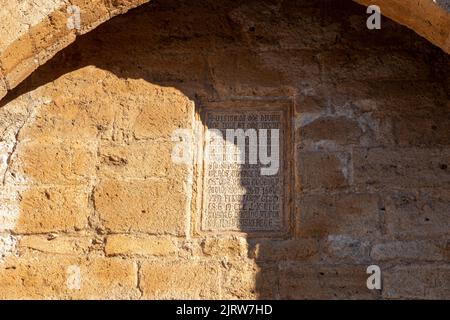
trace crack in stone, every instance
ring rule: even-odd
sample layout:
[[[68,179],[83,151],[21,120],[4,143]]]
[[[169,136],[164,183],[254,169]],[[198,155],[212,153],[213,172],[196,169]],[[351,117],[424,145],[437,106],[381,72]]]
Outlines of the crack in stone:
[[[22,129],[23,129],[30,119],[32,115],[31,112],[30,112],[24,122],[18,129],[14,137],[14,143],[10,153],[9,154],[6,160],[6,166],[2,182],[3,186],[7,185],[6,184],[6,179],[7,175],[10,170],[11,162],[12,162],[12,158],[15,152],[16,152],[17,146],[19,144],[19,140],[18,138]]]

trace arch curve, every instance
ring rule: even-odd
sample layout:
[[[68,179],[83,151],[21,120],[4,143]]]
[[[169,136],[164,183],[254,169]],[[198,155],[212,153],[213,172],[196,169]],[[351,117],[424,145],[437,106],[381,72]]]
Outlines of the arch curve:
[[[450,54],[450,0],[353,0],[356,2],[366,6],[373,5],[378,5],[383,15],[388,17],[398,23],[406,26],[413,30],[418,34]]]
[[[41,65],[50,59],[58,52],[74,42],[77,36],[88,32],[117,15],[122,14],[133,8],[148,2],[150,0],[19,0],[3,0],[0,12],[0,19],[2,23],[0,30],[0,100],[4,97],[8,92],[19,84]],[[67,22],[75,15],[79,18],[73,19],[80,22],[71,24]]]
[[[53,57],[56,53],[75,41],[76,36],[89,32],[104,22],[131,9],[150,1],[148,0],[22,0],[18,2],[14,0],[3,0],[0,16],[2,23],[0,30],[0,100],[4,97],[8,92],[19,84],[41,65]],[[450,0],[352,0],[364,5],[374,4],[380,6],[382,14],[401,24],[406,25],[448,53],[450,53]],[[69,8],[78,8],[80,15],[80,27],[69,29],[67,25],[68,18],[75,12]]]

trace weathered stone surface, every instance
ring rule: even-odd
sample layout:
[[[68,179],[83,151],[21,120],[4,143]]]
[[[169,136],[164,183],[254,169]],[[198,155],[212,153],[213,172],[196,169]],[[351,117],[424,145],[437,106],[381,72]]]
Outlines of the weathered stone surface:
[[[22,199],[20,206],[21,213],[15,230],[19,233],[39,233],[80,230],[86,228],[88,224],[88,217],[91,211],[88,199],[89,195],[88,191],[83,188],[77,187],[42,187],[38,188],[33,188],[26,191],[21,195]]]
[[[285,82],[283,74],[278,70],[274,69],[270,64],[264,63],[260,57],[256,56],[250,52],[241,50],[237,51],[233,50],[231,51],[219,52],[211,57],[210,61],[214,88],[222,98],[231,94],[233,96],[247,96],[251,94],[255,94],[259,96],[273,96],[282,95],[279,84]]]
[[[299,152],[297,167],[300,184],[300,191],[304,193],[313,193],[322,191],[341,190],[349,187],[351,176],[350,155],[344,152],[335,152],[331,153],[323,152]],[[320,171],[316,169],[320,167]]]
[[[5,232],[1,232],[3,233],[0,236],[0,263],[3,263],[3,260],[7,258],[12,253],[17,253],[17,237]]]
[[[226,270],[222,271],[221,286],[221,298],[226,299],[268,299],[272,297],[278,297],[278,268],[276,264],[272,263],[256,263],[252,260],[242,260],[231,260],[226,262]]]
[[[326,76],[336,78],[340,80],[376,80],[393,79],[416,80],[427,80],[432,76],[425,62],[413,64],[414,58],[404,55],[404,52],[390,52],[389,56],[384,56],[382,63],[379,63],[379,55],[376,53],[372,55],[365,52],[356,52],[351,55],[346,54],[345,50],[337,51],[321,53],[319,57],[320,62]],[[374,66],[376,66],[376,72],[374,72]]]
[[[33,125],[23,127],[19,134],[19,139],[22,140],[30,136],[46,140],[64,139],[71,140],[80,140],[86,142],[95,138],[99,135],[108,137],[112,135],[112,125],[116,116],[118,103],[102,88],[102,83],[113,81],[108,73],[92,66],[79,69],[76,73],[70,73],[63,77],[55,81],[55,86],[48,85],[40,94],[46,96],[51,102],[45,105],[41,102],[38,106],[40,111],[34,117]],[[103,80],[94,85],[91,81],[84,82],[84,79],[93,79],[97,77]],[[67,88],[67,92],[63,95],[59,93],[58,87]],[[70,86],[74,81],[80,83],[76,86]],[[116,91],[122,86],[116,86]],[[96,96],[98,100],[92,98],[92,96]]]
[[[299,141],[306,140],[313,140],[318,141],[325,140],[334,141],[335,143],[343,145],[348,144],[358,144],[363,133],[357,122],[353,120],[343,117],[331,118],[333,117],[322,117],[302,127],[297,134],[299,135]]]
[[[179,235],[184,234],[186,219],[186,197],[183,191],[182,182],[174,183],[170,181],[156,179],[147,181],[136,180],[126,181],[104,180],[95,188],[94,203],[101,220],[106,228],[114,232],[126,232],[135,231],[156,234],[172,234]]]
[[[14,231],[20,212],[19,204],[20,196],[20,191],[16,190],[12,190],[5,188],[0,190],[0,232],[10,231]]]
[[[88,0],[71,0],[71,4],[78,7],[80,10],[80,16],[82,16],[80,28],[79,32],[84,33],[96,27],[105,21],[108,20],[110,12],[109,11],[108,4],[100,0],[86,1]],[[115,2],[119,4],[119,1]]]
[[[79,256],[87,253],[92,243],[92,239],[86,236],[82,236],[78,235],[74,236],[69,236],[63,235],[59,236],[56,234],[49,234],[47,235],[33,235],[21,236],[18,245],[20,251],[24,251],[28,250],[41,252],[54,254],[69,255],[75,255]]]
[[[3,74],[0,71],[0,96],[5,96],[7,92],[7,85],[4,78]]]
[[[323,259],[330,262],[330,263],[338,261],[342,263],[366,263],[370,261],[371,245],[371,241],[366,239],[363,237],[353,237],[345,235],[330,235],[321,242]]]
[[[54,139],[37,139],[21,144],[17,149],[22,155],[18,160],[13,163],[10,169],[15,177],[27,177],[32,183],[47,184],[80,184],[85,183],[95,174],[95,168],[94,164],[96,160],[95,150],[88,144],[78,141],[62,141]],[[48,159],[52,159],[51,163]]]
[[[443,299],[448,296],[449,292],[450,272],[448,265],[438,265],[418,265],[398,266],[391,269],[385,270],[383,278],[383,284],[384,288],[383,293],[383,298],[394,299]]]
[[[40,66],[53,57],[56,53],[75,41],[77,29],[70,29],[67,27],[63,28],[67,23],[70,16],[67,11],[69,9],[60,3],[58,7],[52,12],[46,16],[36,25],[29,29],[29,33],[33,42],[34,59],[36,59]],[[59,0],[54,2],[60,2]]]
[[[450,118],[446,117],[444,112],[443,117],[432,116],[422,117],[415,116],[408,118],[404,116],[402,121],[395,121],[395,138],[398,144],[404,146],[414,146],[414,145],[427,147],[434,146],[446,146],[450,145],[450,134],[448,128],[450,125]]]
[[[299,203],[296,230],[296,234],[302,237],[331,236],[343,235],[359,237],[370,237],[377,236],[380,231],[381,218],[378,206],[379,199],[376,195],[366,194],[338,194],[336,195],[328,195],[306,196],[302,197]]]
[[[406,148],[402,149],[398,148],[374,148],[372,149],[356,149],[353,153],[354,181],[356,185],[362,190],[368,189],[393,188],[391,189],[414,187],[450,187],[450,171],[443,169],[447,164],[450,154],[450,149],[422,149]]]
[[[249,257],[254,259],[257,261],[281,261],[285,260],[302,261],[317,261],[319,258],[319,242],[315,239],[300,239],[280,241],[270,240],[255,240],[249,239]]]
[[[349,266],[342,265],[338,267],[334,267],[286,262],[281,265],[279,271],[280,298],[285,299],[335,299],[338,297],[349,299],[373,299],[379,296],[379,293],[367,289],[366,284],[367,275],[366,274],[366,266],[363,265]]]
[[[407,191],[391,193],[385,196],[385,218],[387,231],[396,237],[410,240],[432,238],[442,239],[448,238],[450,231],[448,227],[450,224],[449,210],[450,196],[450,191],[445,190],[424,190],[419,192],[415,191]]]
[[[136,267],[131,261],[125,261],[120,259],[100,258],[83,259],[58,255],[36,255],[28,258],[11,258],[0,267],[0,283],[2,287],[0,295],[1,299],[54,299],[58,298],[69,299],[114,299],[137,298],[139,294],[135,281]],[[74,270],[78,269],[79,273],[74,274]]]
[[[127,255],[150,256],[163,256],[174,255],[177,251],[177,247],[175,241],[169,238],[154,237],[122,235],[112,235],[107,237],[107,240],[105,248],[105,252],[108,256]]]
[[[156,142],[150,141],[144,141],[125,145],[117,144],[102,144],[99,148],[100,165],[98,167],[98,175],[110,178],[121,178],[142,179],[154,177],[179,177],[183,179],[186,173],[185,166],[174,164],[171,158],[173,149],[175,144],[171,142],[161,141]]]
[[[136,139],[152,139],[156,137],[161,137],[170,138],[174,130],[178,128],[184,128],[188,129],[191,124],[192,116],[194,111],[194,107],[193,103],[177,90],[172,89],[156,90],[150,95],[144,96],[143,101],[135,101],[141,105],[138,109],[134,124],[134,135]]]
[[[188,261],[180,260],[171,262],[146,262],[141,267],[141,280],[140,285],[143,292],[143,297],[149,299],[165,299],[182,298],[187,299],[216,298],[220,298],[220,288],[219,286],[220,270],[217,264],[197,261]]]
[[[388,242],[375,245],[372,249],[371,253],[371,257],[376,260],[398,260],[425,261],[441,261],[446,259],[446,248],[447,244],[446,242],[432,241],[395,241],[393,242]]]
[[[238,237],[208,237],[202,241],[201,246],[203,253],[208,256],[214,257],[218,256],[241,257],[246,257],[248,253],[247,242],[244,238]]]
[[[37,66],[37,61],[34,60],[33,55],[33,43],[30,34],[26,34],[19,39],[19,40],[15,42],[5,50],[0,53],[0,60],[7,82],[8,88],[13,88],[25,79]]]

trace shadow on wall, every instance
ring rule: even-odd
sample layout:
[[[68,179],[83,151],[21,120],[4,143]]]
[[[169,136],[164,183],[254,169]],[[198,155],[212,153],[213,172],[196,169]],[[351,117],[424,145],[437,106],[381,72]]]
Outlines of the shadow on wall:
[[[293,211],[288,220],[289,232],[280,237],[252,236],[247,239],[248,258],[256,262],[256,283],[254,289],[246,289],[242,279],[249,270],[238,261],[228,261],[229,283],[230,297],[249,297],[247,290],[262,298],[357,298],[446,297],[444,275],[449,273],[447,240],[450,221],[447,213],[450,181],[447,165],[450,148],[448,91],[449,87],[449,57],[404,28],[385,19],[382,32],[370,33],[365,28],[365,10],[350,1],[198,1],[156,0],[121,17],[115,18],[79,39],[38,70],[4,99],[3,104],[75,70],[91,65],[113,73],[121,79],[142,79],[150,83],[178,89],[200,108],[214,104],[248,101],[254,106],[289,101],[294,105],[293,156],[284,160],[290,162],[295,178],[292,192],[284,200]],[[385,291],[380,292],[366,289],[366,267],[372,264],[383,266]],[[249,184],[241,181],[240,200],[249,195]],[[427,283],[428,279],[434,279],[435,287]],[[115,91],[113,84],[105,90]]]

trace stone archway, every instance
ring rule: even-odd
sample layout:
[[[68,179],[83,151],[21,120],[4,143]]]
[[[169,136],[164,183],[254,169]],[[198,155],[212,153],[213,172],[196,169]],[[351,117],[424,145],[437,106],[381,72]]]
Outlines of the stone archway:
[[[2,102],[0,109],[0,132],[7,142],[4,150],[9,168],[0,167],[6,189],[0,189],[0,228],[4,212],[8,212],[11,224],[5,227],[17,239],[17,255],[9,255],[0,272],[3,297],[162,298],[184,297],[235,298],[275,297],[288,298],[366,298],[445,297],[449,270],[444,237],[448,237],[448,170],[449,139],[448,124],[448,56],[407,29],[387,20],[388,38],[382,33],[372,32],[373,42],[367,44],[364,8],[348,0],[345,7],[338,2],[285,1],[278,8],[275,1],[242,1],[237,8],[227,8],[227,1],[210,0],[192,5],[189,0],[158,0],[164,11],[157,11],[158,6],[144,6],[111,21],[79,39],[28,78]],[[226,234],[189,237],[195,222],[189,204],[195,193],[179,191],[193,179],[169,160],[171,142],[168,137],[174,127],[190,127],[194,116],[192,103],[235,101],[243,102],[290,98],[295,102],[296,175],[303,182],[296,188],[295,221],[292,238],[248,238]],[[366,287],[365,267],[375,260],[386,272],[385,292],[372,294]],[[0,238],[0,256],[11,251],[13,237]],[[76,278],[66,282],[66,276],[78,273],[83,277],[78,291]],[[427,292],[415,289],[430,281]]]
[[[26,1],[6,1],[2,6],[0,15],[2,23],[0,31],[0,99],[5,96],[7,92],[15,87],[41,65],[50,59],[58,52],[76,40],[77,35],[84,34],[94,29],[99,25],[117,15],[122,14],[135,7],[147,2],[148,0],[91,1],[87,0],[46,0]],[[68,18],[79,10],[80,17],[80,25],[68,28],[67,24]]]
[[[34,1],[24,0],[18,4],[11,0],[6,3],[2,9],[2,29],[0,29],[0,99],[4,97],[8,91],[14,88],[40,66],[50,59],[58,52],[76,40],[76,35],[86,33],[94,29],[99,25],[115,16],[149,1],[145,0],[92,1],[86,0],[44,0]],[[397,22],[407,26],[450,54],[450,21],[449,4],[444,0],[437,1],[429,0],[416,1],[410,0],[353,0],[364,5],[376,4],[380,6],[383,14]],[[80,28],[69,30],[66,25],[67,20],[71,13],[70,6],[76,6],[80,11]]]

